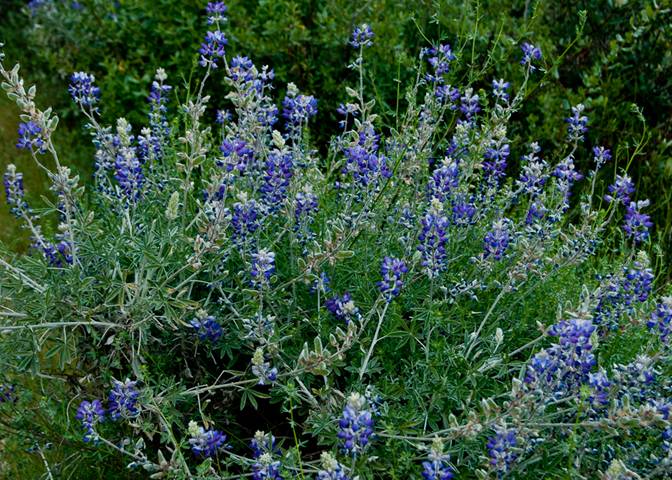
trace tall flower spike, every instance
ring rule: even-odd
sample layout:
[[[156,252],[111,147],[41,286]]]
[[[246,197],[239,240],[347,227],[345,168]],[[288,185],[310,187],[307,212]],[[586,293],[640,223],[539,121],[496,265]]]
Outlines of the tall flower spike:
[[[77,409],[76,418],[80,421],[82,426],[86,431],[83,439],[85,442],[96,441],[98,437],[95,427],[104,420],[105,411],[103,408],[100,400],[96,399],[90,402],[88,401],[82,401]]]
[[[115,178],[119,184],[123,193],[127,200],[134,202],[139,199],[142,192],[142,188],[145,182],[145,178],[142,170],[142,166],[138,158],[136,148],[132,144],[133,138],[131,134],[131,126],[125,119],[119,118],[117,124],[117,140],[119,144],[114,166],[115,170]]]
[[[484,242],[484,257],[487,258],[491,257],[497,260],[501,260],[509,246],[510,240],[510,225],[511,221],[505,218],[506,219],[494,221],[492,229],[485,235]]]
[[[374,36],[374,34],[369,24],[362,24],[355,27],[352,34],[352,38],[350,44],[355,48],[363,48],[372,46],[373,44],[372,40]]]
[[[445,269],[446,257],[446,251],[445,247],[447,240],[447,231],[449,224],[448,218],[444,215],[443,206],[438,199],[433,198],[425,215],[421,220],[422,228],[418,239],[420,243],[418,249],[422,255],[422,264],[429,278],[435,278]]]
[[[100,98],[100,89],[94,85],[95,79],[93,75],[83,72],[77,72],[72,74],[71,78],[71,82],[68,88],[70,94],[75,103],[82,107],[92,107],[96,105]]]
[[[517,456],[514,450],[517,444],[517,431],[514,429],[508,429],[502,425],[495,428],[495,435],[488,438],[487,446],[488,452],[490,459],[490,465],[493,470],[499,474],[507,473],[510,469]]]
[[[10,208],[11,213],[18,218],[27,213],[28,211],[28,206],[24,199],[25,195],[22,173],[16,171],[16,166],[13,164],[9,164],[3,176],[3,181],[7,204]]]
[[[219,30],[214,31],[208,31],[199,51],[201,55],[199,64],[203,67],[211,66],[213,68],[218,68],[218,64],[217,61],[225,57],[225,46],[229,43],[224,34],[224,33]]]
[[[632,239],[636,245],[645,241],[649,238],[649,230],[653,225],[648,214],[642,213],[641,210],[650,204],[649,200],[642,200],[644,201],[630,202],[629,206],[627,207],[623,229],[628,237]]]
[[[451,49],[450,45],[446,44],[440,44],[439,46],[424,51],[429,55],[428,62],[433,70],[433,74],[427,74],[426,79],[431,82],[443,83],[444,79],[443,76],[449,72],[450,68],[450,63],[456,58]]]
[[[498,102],[501,101],[505,103],[509,101],[509,95],[508,90],[510,87],[510,83],[506,82],[502,79],[494,79],[492,81],[493,95]]]
[[[227,20],[224,14],[225,14],[228,8],[222,1],[217,1],[208,3],[206,7],[206,12],[209,16],[207,21],[209,25],[221,23],[225,22]]]
[[[252,255],[252,267],[250,271],[252,285],[256,287],[263,287],[269,285],[271,277],[275,270],[275,253],[264,249],[262,249]]]
[[[274,459],[270,453],[263,453],[252,466],[252,480],[284,480],[280,473],[281,463],[280,461]]]
[[[473,118],[481,109],[479,102],[480,100],[479,95],[473,93],[473,89],[469,86],[464,92],[461,98],[460,97],[461,103],[460,109],[465,116],[467,122],[471,122]]]
[[[341,445],[344,451],[353,456],[359,455],[368,445],[373,434],[373,429],[374,423],[369,403],[366,397],[356,392],[349,396],[341,418],[339,421],[339,426],[338,437],[341,441]]]
[[[253,458],[258,458],[264,453],[270,453],[274,454],[279,452],[279,449],[276,444],[276,440],[274,436],[270,433],[266,433],[262,431],[257,431],[252,439],[250,443],[250,447],[253,451]]]
[[[220,167],[224,168],[228,171],[236,170],[242,174],[246,172],[249,166],[254,163],[254,152],[248,145],[248,143],[235,137],[233,140],[225,139],[220,147],[223,157],[222,159],[217,160],[216,164]]]
[[[608,187],[609,194],[605,195],[605,200],[609,203],[615,202],[617,203],[622,203],[625,205],[629,205],[630,201],[630,197],[635,191],[635,187],[630,177],[625,172],[622,176],[618,174],[614,183]]]
[[[109,406],[108,410],[112,420],[116,420],[122,418],[127,419],[135,417],[140,413],[138,403],[140,393],[137,388],[137,381],[133,381],[127,379],[123,382],[113,379],[113,387],[109,394]]]
[[[166,115],[167,109],[168,95],[173,88],[169,85],[163,84],[167,77],[165,71],[161,68],[156,71],[155,79],[152,84],[148,100],[150,105],[149,124],[153,138],[153,146],[156,151],[157,157],[160,157],[164,141],[169,137],[170,130]]]
[[[652,314],[650,319],[647,324],[648,328],[653,331],[656,331],[660,337],[661,341],[667,345],[669,342],[669,337],[672,332],[672,297],[663,297]]]
[[[566,119],[568,126],[568,138],[570,142],[577,142],[582,141],[587,130],[588,117],[583,114],[585,107],[583,104],[579,104],[571,108],[572,116]]]
[[[242,195],[239,202],[234,203],[232,210],[231,225],[233,230],[232,239],[235,244],[242,245],[252,241],[252,236],[257,230],[261,224],[262,207],[256,200],[247,200],[246,195]]]
[[[277,379],[278,372],[277,368],[271,366],[270,362],[266,361],[264,351],[262,347],[256,349],[251,362],[252,364],[252,372],[258,379],[258,385],[273,384]]]
[[[317,114],[317,100],[312,96],[300,94],[294,83],[288,84],[287,93],[283,101],[283,116],[291,127],[291,129],[297,129],[304,125],[313,117]]]
[[[398,296],[403,285],[402,276],[409,270],[403,260],[386,256],[381,263],[381,274],[383,278],[378,284],[379,289],[388,303],[391,302],[394,297]]]
[[[611,151],[605,147],[599,146],[595,146],[597,147],[593,147],[593,152],[594,158],[593,158],[595,165],[595,170],[599,170],[605,163],[609,162],[612,158]]]
[[[263,201],[267,205],[270,212],[276,212],[282,205],[287,196],[287,193],[293,173],[293,158],[291,152],[287,151],[272,150],[268,155],[264,175],[264,181],[260,189],[262,193]]]

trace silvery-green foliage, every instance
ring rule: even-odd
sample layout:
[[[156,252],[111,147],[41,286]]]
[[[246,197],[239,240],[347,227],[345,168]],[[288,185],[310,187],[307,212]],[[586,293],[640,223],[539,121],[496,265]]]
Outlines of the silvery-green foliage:
[[[115,453],[152,478],[366,478],[495,478],[551,475],[621,478],[625,475],[664,476],[670,468],[669,299],[655,300],[651,259],[635,248],[651,225],[627,209],[622,255],[611,255],[602,244],[615,238],[624,213],[617,202],[602,204],[595,174],[609,156],[603,150],[586,180],[574,167],[574,158],[591,154],[583,143],[587,120],[583,106],[573,109],[567,143],[557,149],[515,144],[512,128],[528,88],[544,80],[544,59],[538,47],[524,42],[519,82],[497,80],[486,90],[451,77],[451,63],[462,59],[444,43],[421,52],[415,84],[407,86],[407,109],[389,126],[378,114],[365,78],[366,50],[376,38],[368,25],[357,26],[351,40],[357,83],[344,89],[341,129],[328,146],[311,145],[308,129],[320,101],[290,85],[281,112],[273,95],[273,71],[244,57],[226,56],[225,5],[208,4],[208,32],[198,54],[199,73],[174,97],[168,95],[181,72],[158,71],[150,89],[147,127],[134,126],[121,117],[114,125],[102,125],[95,79],[84,73],[73,74],[70,92],[82,111],[95,148],[95,186],[83,194],[70,170],[60,164],[52,141],[58,118],[34,105],[35,88],[25,90],[18,66],[8,71],[0,62],[4,89],[23,111],[20,148],[29,149],[52,183],[55,203],[40,211],[26,201],[18,165],[9,168],[3,182],[11,208],[34,237],[35,251],[20,257],[4,252],[0,264],[0,357],[6,377],[0,385],[0,410],[15,418],[14,435],[35,436],[47,414],[54,418],[49,439],[90,446],[77,454],[80,469],[93,462],[98,448]],[[525,156],[520,173],[506,168],[509,155]],[[47,241],[40,228],[57,220],[59,234]],[[50,466],[46,455],[46,469],[68,469],[68,458]],[[36,409],[43,414],[31,419],[19,412]]]

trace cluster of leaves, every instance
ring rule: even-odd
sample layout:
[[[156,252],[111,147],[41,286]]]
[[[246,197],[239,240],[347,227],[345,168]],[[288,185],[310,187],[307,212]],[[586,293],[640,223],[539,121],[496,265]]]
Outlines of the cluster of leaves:
[[[672,300],[656,295],[650,258],[638,248],[648,243],[649,220],[625,175],[608,188],[598,173],[640,150],[642,143],[610,153],[591,141],[583,105],[576,105],[549,135],[540,127],[530,145],[517,133],[529,127],[525,105],[558,66],[528,42],[501,63],[512,73],[502,80],[483,82],[473,47],[433,44],[420,51],[398,109],[376,99],[376,82],[366,81],[377,38],[368,25],[359,26],[343,55],[351,81],[333,99],[343,102],[337,134],[327,142],[313,141],[308,124],[324,106],[292,84],[286,86],[280,115],[272,71],[224,51],[224,14],[235,16],[218,3],[208,6],[210,30],[204,40],[203,17],[193,23],[201,48],[178,68],[157,70],[150,84],[149,107],[135,108],[108,123],[105,109],[124,111],[91,75],[73,74],[69,94],[85,119],[94,144],[94,185],[85,189],[63,162],[54,140],[59,117],[37,106],[35,87],[28,88],[17,68],[6,68],[0,53],[2,87],[21,112],[20,146],[47,177],[54,200],[39,210],[25,194],[19,166],[9,166],[3,180],[9,208],[32,237],[32,253],[18,257],[3,249],[0,259],[0,365],[0,423],[7,452],[30,446],[30,452],[0,466],[20,478],[40,467],[45,476],[188,478],[407,478],[597,477],[609,479],[665,476],[672,466],[669,340]],[[507,168],[508,159],[523,158],[518,168]],[[496,47],[484,56],[496,63]]]

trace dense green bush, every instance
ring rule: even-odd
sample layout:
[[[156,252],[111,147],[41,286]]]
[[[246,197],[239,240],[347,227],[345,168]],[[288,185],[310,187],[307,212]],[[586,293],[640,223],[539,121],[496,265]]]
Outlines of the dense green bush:
[[[322,480],[492,478],[662,478],[672,471],[671,360],[672,304],[656,257],[650,257],[649,204],[625,177],[610,174],[645,145],[602,148],[582,103],[542,116],[555,103],[548,86],[562,80],[560,65],[578,36],[543,54],[536,46],[495,33],[478,12],[452,48],[445,41],[428,43],[409,60],[398,87],[378,62],[391,52],[374,45],[369,25],[357,26],[350,47],[347,32],[334,46],[348,66],[338,95],[298,88],[222,48],[222,4],[209,5],[209,33],[195,20],[201,50],[146,78],[149,105],[116,94],[113,75],[100,86],[84,71],[69,77],[69,90],[93,145],[57,145],[59,114],[42,108],[34,87],[0,55],[1,87],[20,112],[18,146],[45,177],[51,194],[39,201],[24,194],[24,157],[7,166],[3,180],[8,208],[30,235],[34,249],[21,256],[0,244],[0,430],[4,433],[2,473],[13,478],[79,478],[252,479],[315,478]],[[321,104],[312,95],[344,104],[332,136],[310,132]],[[62,158],[92,151],[93,179],[86,186]],[[542,13],[519,11],[520,28],[531,26]],[[115,19],[123,5],[100,11],[102,24]],[[101,65],[121,63],[100,51]],[[491,80],[501,70],[509,82]],[[83,39],[98,41],[92,29]]]

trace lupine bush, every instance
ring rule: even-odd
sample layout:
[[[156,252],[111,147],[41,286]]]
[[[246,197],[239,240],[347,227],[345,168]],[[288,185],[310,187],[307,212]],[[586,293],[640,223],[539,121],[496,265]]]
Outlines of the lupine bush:
[[[274,96],[274,69],[228,53],[227,6],[213,1],[202,15],[201,43],[191,49],[199,70],[192,76],[158,68],[148,89],[144,124],[135,126],[124,117],[106,125],[104,96],[93,74],[73,71],[68,90],[94,146],[92,188],[81,187],[79,177],[60,161],[54,142],[59,117],[36,104],[36,91],[0,53],[2,88],[22,112],[17,144],[50,179],[52,194],[39,208],[27,199],[20,165],[9,165],[3,178],[6,200],[18,223],[31,233],[32,252],[19,257],[3,248],[0,260],[0,357],[3,367],[0,389],[0,426],[5,434],[4,452],[25,452],[1,464],[7,475],[80,478],[427,479],[474,478],[663,478],[672,472],[669,335],[672,306],[646,252],[651,225],[648,200],[640,199],[624,172],[611,186],[597,176],[612,161],[610,149],[588,143],[590,117],[581,103],[557,127],[566,141],[544,151],[545,138],[527,145],[510,140],[510,126],[546,70],[542,48],[521,40],[515,78],[493,78],[489,89],[477,89],[454,73],[464,56],[444,41],[419,50],[415,78],[405,89],[406,108],[397,115],[394,128],[383,124],[365,81],[368,52],[377,40],[371,25],[356,25],[349,41],[353,82],[343,86],[339,128],[326,146],[313,143],[310,124],[321,107],[319,94],[287,84],[283,99]],[[225,101],[214,105],[210,92],[226,90]],[[59,226],[52,234],[41,226],[50,221]]]

